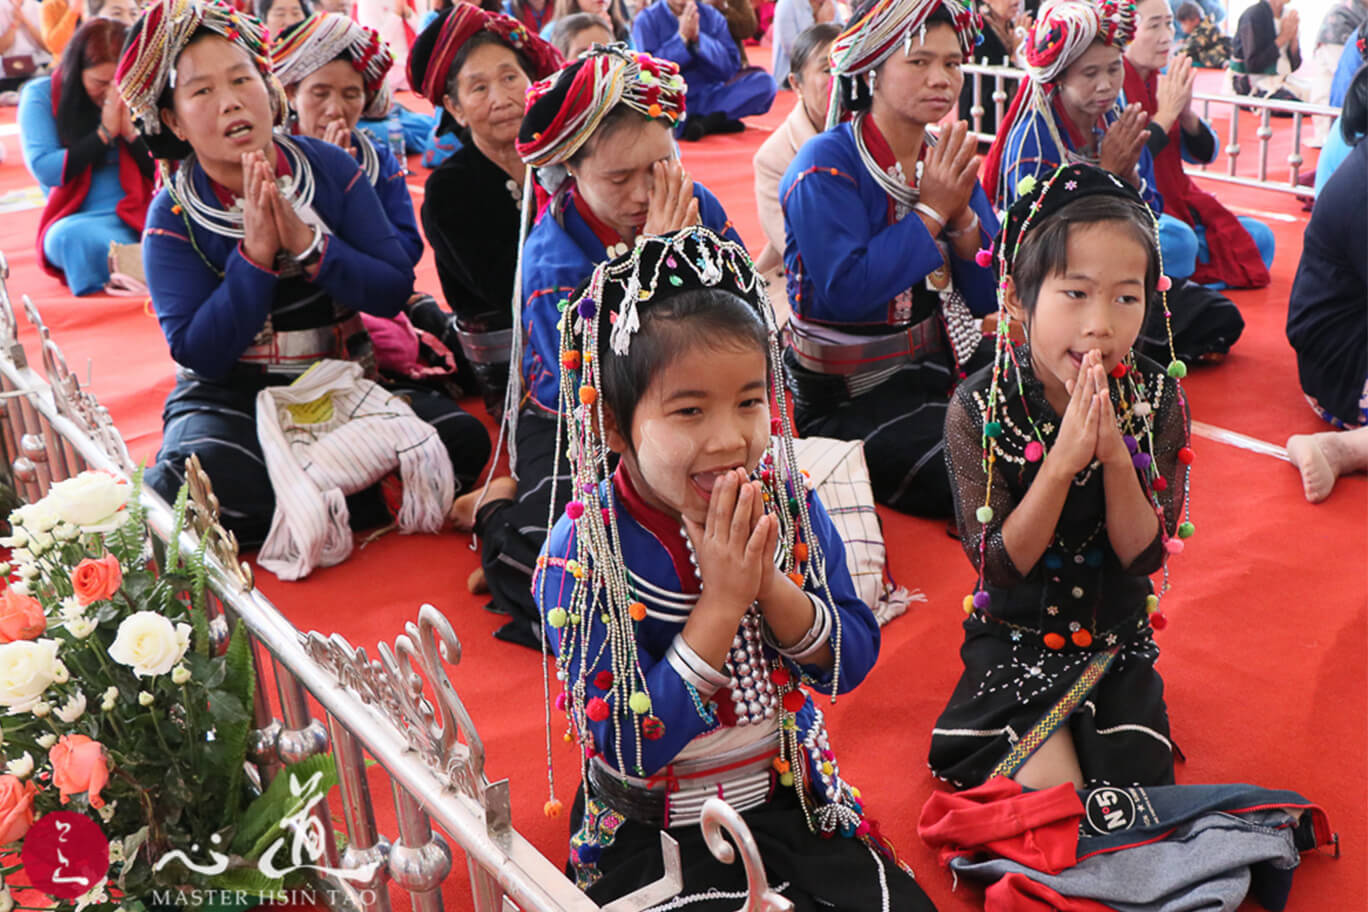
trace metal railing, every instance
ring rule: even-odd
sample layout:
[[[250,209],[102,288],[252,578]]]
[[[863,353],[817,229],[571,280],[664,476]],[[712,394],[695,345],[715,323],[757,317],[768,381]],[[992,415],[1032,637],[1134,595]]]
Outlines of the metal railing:
[[[207,537],[205,561],[210,583],[208,612],[215,649],[226,650],[229,632],[240,619],[249,637],[258,677],[249,755],[258,781],[268,782],[283,766],[332,749],[339,776],[342,821],[334,821],[325,802],[313,807],[321,839],[319,865],[347,874],[320,877],[313,900],[346,912],[390,912],[392,889],[407,890],[414,912],[438,912],[446,907],[491,912],[637,912],[675,897],[683,886],[677,842],[662,831],[665,875],[659,880],[601,908],[581,892],[557,864],[543,855],[512,826],[509,780],[488,781],[483,743],[447,671],[460,663],[461,645],[446,617],[426,604],[391,644],[378,643],[375,659],[337,633],[300,632],[254,587],[251,567],[239,559],[237,542],[218,522],[218,505],[206,475],[193,458],[186,467],[191,500],[180,547],[188,553]],[[0,454],[12,471],[19,496],[31,502],[44,496],[51,484],[92,467],[129,476],[135,466],[107,411],[79,383],[32,301],[23,295],[23,310],[41,340],[43,376],[29,365],[8,290],[9,266],[0,252]],[[703,809],[702,827],[708,847],[724,863],[739,859],[748,874],[749,894],[741,912],[783,912],[793,905],[768,889],[756,843],[739,815],[718,798]],[[394,841],[380,833],[366,757],[372,758],[388,780],[398,831]],[[175,530],[172,510],[155,492],[144,488],[141,495],[154,545],[163,547]],[[437,831],[443,831],[466,857],[472,901],[443,902],[442,888],[453,866],[453,850]],[[266,688],[273,681],[280,709],[277,719]],[[345,825],[345,849],[335,839],[335,824]],[[356,871],[374,865],[369,879],[357,879]],[[321,719],[312,713],[311,699],[322,709]],[[723,830],[731,836],[735,851],[722,840]]]
[[[1190,172],[1203,178],[1309,198],[1314,195],[1313,187],[1299,184],[1303,163],[1303,131],[1312,116],[1338,116],[1341,109],[1331,106],[1244,96],[1198,92],[1193,94],[1193,102],[1201,104],[1201,117],[1210,124],[1213,107],[1228,109],[1224,164],[1219,158],[1210,165],[1184,165]],[[971,131],[980,141],[991,142],[995,133],[983,131],[984,116],[990,108],[994,113],[992,124],[1000,124],[1015,89],[1008,91],[1011,81],[1027,78],[1024,71],[1010,66],[971,64],[962,67],[967,79],[971,80]],[[1291,149],[1287,158],[1289,173],[1285,181],[1268,178],[1273,131],[1271,119],[1279,115],[1291,117]],[[1240,172],[1242,149],[1240,142],[1240,108],[1253,109],[1260,121],[1255,131],[1258,142],[1252,174]]]

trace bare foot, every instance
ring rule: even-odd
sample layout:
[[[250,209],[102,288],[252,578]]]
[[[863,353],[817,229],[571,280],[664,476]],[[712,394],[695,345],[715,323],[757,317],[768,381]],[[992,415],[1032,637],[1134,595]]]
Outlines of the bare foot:
[[[1312,503],[1318,503],[1329,497],[1340,475],[1368,469],[1368,427],[1344,431],[1331,431],[1308,435],[1295,435],[1289,438],[1286,445],[1290,461],[1298,468],[1302,476],[1305,498]]]
[[[468,591],[472,594],[486,594],[490,591],[486,577],[483,568],[478,568],[470,574],[467,580],[467,585]]]
[[[517,493],[517,482],[511,477],[505,476],[489,480],[487,494],[483,486],[475,488],[457,498],[448,512],[448,519],[456,531],[471,531],[474,527],[477,505],[484,503],[491,503],[501,500],[513,500]]]

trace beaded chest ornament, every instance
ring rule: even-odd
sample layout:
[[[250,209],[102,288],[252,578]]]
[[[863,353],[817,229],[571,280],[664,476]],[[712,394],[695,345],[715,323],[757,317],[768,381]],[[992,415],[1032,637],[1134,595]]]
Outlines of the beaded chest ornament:
[[[544,809],[548,817],[560,814],[551,759],[551,706],[568,714],[564,741],[580,741],[582,781],[597,750],[588,724],[611,719],[617,757],[627,741],[639,757],[643,742],[662,738],[666,724],[653,712],[652,695],[638,659],[637,626],[648,619],[647,592],[624,560],[605,419],[600,359],[626,355],[641,324],[641,309],[683,291],[713,287],[738,295],[754,309],[766,328],[770,391],[784,389],[778,331],[763,282],[743,248],[700,226],[663,236],[639,237],[630,253],[601,265],[561,309],[560,401],[555,452],[566,452],[574,491],[563,512],[576,528],[571,553],[538,559],[539,570],[553,562],[575,580],[545,618],[561,639],[555,674],[564,691],[552,700],[549,673],[545,671],[549,798]],[[761,641],[762,619],[754,604],[743,618],[724,667],[733,691],[729,707],[706,704],[695,695],[701,716],[734,714],[736,724],[758,724],[779,715],[780,749],[774,766],[782,784],[795,788],[811,829],[864,835],[860,804],[840,779],[824,734],[803,736],[795,718],[808,702],[796,668],[766,654]],[[775,566],[800,587],[809,586],[833,605],[824,559],[809,514],[803,473],[797,467],[791,419],[785,398],[778,396],[778,417],[771,422],[771,445],[751,477],[761,482],[767,511],[780,521]],[[841,653],[840,615],[832,610],[829,636],[838,677]],[[547,604],[545,576],[538,574],[539,602]],[[810,768],[818,781],[808,782]]]
[[[1137,192],[1110,173],[1082,163],[1061,166],[1042,182],[1028,176],[1020,183],[1018,200],[1008,211],[992,250],[980,250],[975,259],[982,266],[995,266],[999,307],[991,381],[983,414],[982,467],[987,477],[983,504],[974,511],[980,527],[978,550],[979,578],[974,592],[964,598],[965,614],[982,613],[986,619],[992,602],[984,576],[989,528],[995,517],[991,503],[997,462],[1040,463],[1047,454],[1048,423],[1036,421],[1027,403],[1017,351],[1010,338],[1011,318],[1006,306],[1007,280],[1020,249],[1034,227],[1073,201],[1086,195],[1105,193],[1144,204]],[[1159,495],[1167,490],[1168,482],[1155,463],[1154,415],[1164,392],[1162,383],[1151,389],[1135,365],[1133,349],[1110,373],[1109,393],[1118,393],[1117,421],[1145,494],[1157,514],[1165,551],[1170,555],[1183,552],[1185,540],[1196,531],[1190,519],[1190,469],[1194,456],[1189,446],[1183,446],[1176,455],[1182,472],[1183,517],[1170,535]],[[1115,645],[1115,631],[1097,631],[1094,607],[1094,624],[1070,623],[1068,635],[1010,625],[1014,642],[1027,634],[1038,636],[1048,650],[1058,651],[1070,645],[1087,650],[1100,635],[1108,646]],[[1096,540],[1102,531],[1102,523],[1075,542],[1067,542],[1057,533],[1042,561],[1047,571],[1058,570],[1065,552],[1074,552],[1075,563],[1100,568],[1103,554]],[[1180,382],[1188,368],[1175,356],[1168,296],[1172,281],[1163,274],[1161,253],[1158,287],[1171,356],[1165,372],[1174,382],[1176,396],[1182,397]],[[1147,596],[1145,609],[1151,628],[1162,631],[1168,620],[1160,609],[1160,599],[1169,589],[1169,569],[1165,561],[1159,594]],[[1026,412],[1026,427],[1020,427],[1007,412],[1003,385],[1015,376],[1016,396]],[[1006,447],[1005,431],[1027,440],[1019,457]],[[1097,467],[1095,463],[1074,480],[1075,485],[1085,484]],[[1150,228],[1156,253],[1160,249],[1157,219]],[[1046,610],[1053,616],[1059,609],[1053,606]]]

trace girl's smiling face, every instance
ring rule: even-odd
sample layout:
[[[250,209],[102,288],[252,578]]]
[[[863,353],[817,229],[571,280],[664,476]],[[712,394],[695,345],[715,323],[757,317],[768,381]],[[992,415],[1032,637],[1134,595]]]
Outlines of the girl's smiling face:
[[[749,474],[755,470],[771,438],[765,350],[744,343],[741,339],[691,344],[658,371],[635,407],[628,442],[609,415],[607,440],[611,449],[620,454],[623,466],[644,500],[668,514],[704,524],[714,483],[727,471],[740,467]]]

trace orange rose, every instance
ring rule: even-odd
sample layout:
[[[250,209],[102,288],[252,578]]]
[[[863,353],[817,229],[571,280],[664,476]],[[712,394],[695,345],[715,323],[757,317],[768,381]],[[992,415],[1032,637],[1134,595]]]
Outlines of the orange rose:
[[[11,843],[21,839],[26,835],[34,820],[33,801],[38,789],[31,780],[23,781],[12,775],[0,775],[0,845]]]
[[[122,572],[118,560],[111,553],[97,560],[88,558],[80,563],[72,573],[71,580],[75,595],[82,606],[87,606],[94,602],[110,598],[118,589],[122,581]]]
[[[49,751],[49,759],[53,768],[53,784],[59,788],[62,803],[67,803],[71,795],[86,792],[91,806],[98,809],[105,804],[99,793],[108,782],[109,775],[107,762],[103,745],[83,735],[71,734],[62,737]]]
[[[7,643],[19,640],[34,640],[46,631],[47,621],[44,609],[38,601],[30,596],[18,593],[6,586],[0,596],[0,643]]]

